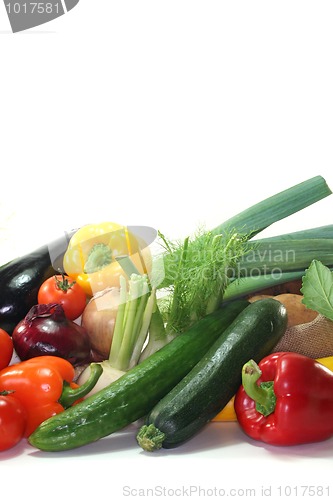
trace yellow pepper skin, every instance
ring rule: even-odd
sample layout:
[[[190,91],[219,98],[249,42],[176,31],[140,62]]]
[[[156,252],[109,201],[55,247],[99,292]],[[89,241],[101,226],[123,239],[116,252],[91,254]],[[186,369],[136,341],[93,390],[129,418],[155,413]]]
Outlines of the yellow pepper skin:
[[[234,396],[223,409],[212,420],[212,422],[232,422],[237,421],[237,417],[234,408]]]
[[[333,371],[333,356],[327,356],[329,357],[319,358],[316,360],[325,366],[332,371]]]
[[[237,417],[234,408],[234,396],[218,415],[212,419],[212,422],[233,422],[237,421]],[[325,366],[332,371],[333,371],[333,356],[328,356],[330,357],[319,358],[316,360]]]
[[[81,286],[88,296],[91,296],[110,287],[119,287],[120,276],[128,277],[122,267],[116,259],[120,257],[130,257],[131,261],[140,274],[147,274],[150,264],[150,253],[147,247],[134,236],[126,227],[113,222],[103,222],[95,224],[90,224],[82,227],[72,236],[63,260],[63,266],[66,274],[75,280]]]

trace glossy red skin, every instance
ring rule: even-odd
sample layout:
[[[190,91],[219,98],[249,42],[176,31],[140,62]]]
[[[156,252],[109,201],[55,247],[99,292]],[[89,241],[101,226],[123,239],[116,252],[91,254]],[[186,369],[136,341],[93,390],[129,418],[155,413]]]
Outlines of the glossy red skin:
[[[75,372],[73,365],[65,359],[53,356],[40,356],[29,360],[20,362],[7,367],[0,371],[0,392],[5,391],[12,391],[18,403],[24,408],[26,421],[22,437],[28,437],[43,421],[65,410],[58,400],[62,394],[64,381],[72,385]]]
[[[10,449],[20,442],[24,434],[26,428],[27,418],[26,412],[24,407],[18,399],[11,395],[0,395],[0,451],[4,451]]]
[[[8,333],[4,330],[0,328],[0,370],[8,366],[12,358],[13,354],[13,343],[12,339]]]
[[[57,369],[52,366],[48,366],[47,362],[31,363],[28,361],[18,363],[10,366],[4,369],[0,372],[0,392],[5,391],[14,391],[15,397],[23,404],[27,411],[33,410],[38,406],[58,401],[62,393],[63,385],[63,378]]]
[[[49,418],[60,413],[64,411],[63,407],[60,403],[56,402],[51,402],[44,405],[38,406],[32,411],[29,411],[27,417],[27,423],[24,434],[24,437],[29,437],[36,428],[43,422]]]
[[[325,440],[333,436],[333,372],[315,360],[296,353],[284,352],[282,353],[275,353],[264,358],[258,365],[263,374],[257,383],[274,381],[274,390],[277,400],[274,412],[266,417],[256,410],[255,403],[245,392],[242,385],[236,394],[234,405],[238,421],[245,433],[254,439],[268,444],[285,446],[302,444],[321,441]]]
[[[12,338],[15,350],[21,360],[26,360],[38,356],[54,356],[61,357],[67,360],[75,366],[90,361],[91,349],[90,340],[86,329],[67,318],[64,313],[63,307],[59,304],[40,304],[33,307],[25,318],[20,321],[13,331]]]
[[[86,305],[87,298],[83,289],[72,278],[68,277],[65,278],[71,286],[65,291],[58,286],[58,282],[62,282],[62,275],[57,275],[49,278],[42,284],[38,292],[38,304],[58,303],[62,305],[67,318],[73,321],[81,316]]]

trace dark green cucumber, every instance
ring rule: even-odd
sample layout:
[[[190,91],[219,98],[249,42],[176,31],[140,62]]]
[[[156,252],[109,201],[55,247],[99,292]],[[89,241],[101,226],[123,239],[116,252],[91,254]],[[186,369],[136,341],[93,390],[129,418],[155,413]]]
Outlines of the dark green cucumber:
[[[29,441],[33,446],[45,451],[60,451],[76,448],[98,440],[123,428],[146,415],[195,365],[244,308],[249,306],[248,301],[236,301],[224,306],[215,313],[211,314],[198,322],[186,332],[178,336],[168,344],[126,373],[120,378],[105,388],[80,403],[45,421],[31,434]]]
[[[148,415],[146,425],[142,426],[137,435],[137,441],[142,448],[147,451],[153,451],[160,448],[172,448],[180,445],[192,437],[223,409],[241,385],[241,371],[244,364],[251,359],[258,361],[268,354],[274,347],[285,332],[287,325],[287,313],[285,307],[275,299],[268,298],[260,300],[251,304],[242,311],[195,366],[165,397],[161,399]]]

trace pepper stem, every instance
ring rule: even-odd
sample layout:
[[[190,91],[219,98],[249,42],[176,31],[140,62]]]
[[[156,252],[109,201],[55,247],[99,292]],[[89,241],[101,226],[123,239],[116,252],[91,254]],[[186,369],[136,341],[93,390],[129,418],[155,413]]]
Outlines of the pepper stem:
[[[78,387],[72,388],[68,382],[64,381],[63,389],[59,402],[64,408],[68,408],[79,399],[85,396],[93,389],[101,375],[103,371],[103,367],[98,363],[91,363],[90,366],[91,373],[87,381]]]
[[[0,391],[0,396],[7,396],[7,395],[15,393],[15,391],[13,390],[2,390],[4,391]]]
[[[112,249],[103,243],[98,243],[93,246],[90,251],[84,266],[84,272],[90,274],[88,273],[93,273],[98,271],[102,269],[108,265],[112,263]]]
[[[256,410],[260,413],[266,416],[274,412],[276,403],[276,396],[274,392],[274,381],[263,382],[259,385],[257,383],[262,374],[260,368],[254,360],[250,360],[243,366],[242,373],[242,384],[246,393],[256,404]]]
[[[139,445],[143,450],[151,452],[160,449],[165,438],[165,434],[155,427],[153,423],[149,425],[143,425],[140,429],[136,437],[137,441]]]

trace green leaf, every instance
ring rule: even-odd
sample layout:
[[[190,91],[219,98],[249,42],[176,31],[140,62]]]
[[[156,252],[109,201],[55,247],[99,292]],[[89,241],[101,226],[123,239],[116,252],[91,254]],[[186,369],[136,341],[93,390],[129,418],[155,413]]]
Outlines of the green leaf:
[[[327,318],[333,321],[333,274],[330,269],[317,260],[313,260],[303,276],[301,292],[303,294],[303,298],[302,302],[309,308],[321,314]]]

